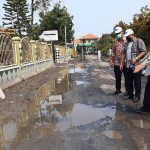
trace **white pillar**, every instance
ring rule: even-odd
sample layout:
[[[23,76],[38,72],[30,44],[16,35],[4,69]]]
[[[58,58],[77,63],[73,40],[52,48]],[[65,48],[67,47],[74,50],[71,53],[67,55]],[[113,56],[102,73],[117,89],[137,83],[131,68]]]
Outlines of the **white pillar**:
[[[101,52],[102,51],[98,50],[98,60],[101,60]]]
[[[109,54],[111,57],[112,52],[110,48],[109,50]]]

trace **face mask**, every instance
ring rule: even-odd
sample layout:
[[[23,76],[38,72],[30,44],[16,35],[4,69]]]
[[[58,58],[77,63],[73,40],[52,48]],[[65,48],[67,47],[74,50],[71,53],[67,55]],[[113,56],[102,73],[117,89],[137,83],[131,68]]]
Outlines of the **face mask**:
[[[122,37],[122,35],[121,34],[117,34],[116,37],[117,39],[121,39]]]
[[[133,40],[129,37],[126,37],[126,39],[129,43],[130,42]]]

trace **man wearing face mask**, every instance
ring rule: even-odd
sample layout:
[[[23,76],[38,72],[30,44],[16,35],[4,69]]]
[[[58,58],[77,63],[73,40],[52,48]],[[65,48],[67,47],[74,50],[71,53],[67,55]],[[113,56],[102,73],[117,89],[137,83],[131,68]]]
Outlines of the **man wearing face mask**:
[[[128,29],[127,31],[126,29],[124,36],[126,37],[127,41],[127,43],[125,44],[123,53],[120,66],[120,70],[124,69],[123,68],[122,64],[126,58],[126,77],[127,81],[128,95],[123,97],[124,100],[129,99],[133,99],[133,102],[138,102],[140,100],[141,90],[141,71],[137,72],[138,73],[133,73],[134,70],[136,65],[138,64],[141,59],[146,53],[146,48],[145,44],[143,40],[134,36],[134,31],[132,29]],[[134,88],[135,86],[135,97],[133,93],[134,92]],[[134,87],[132,86],[134,85]],[[134,81],[134,84],[133,83]]]
[[[120,71],[120,64],[122,55],[125,42],[126,41],[123,37],[123,31],[121,27],[117,27],[114,29],[114,33],[116,36],[116,38],[114,43],[112,47],[112,52],[110,62],[110,66],[113,67],[114,67],[114,71],[116,83],[116,90],[113,94],[113,95],[117,95],[117,94],[121,93],[121,81],[122,71]],[[125,85],[126,91],[124,95],[127,95],[127,91],[126,80],[125,81]],[[124,78],[125,76],[125,67],[123,67],[123,68]]]
[[[150,114],[150,92],[149,94],[150,90],[150,51],[141,61],[141,63],[135,67],[134,73],[135,73],[139,72],[142,68],[147,67],[147,69],[146,73],[148,76],[146,85],[145,90],[144,96],[143,105],[142,107],[137,109],[136,112],[141,113]],[[148,27],[149,33],[150,31],[150,19],[145,25],[149,26]]]

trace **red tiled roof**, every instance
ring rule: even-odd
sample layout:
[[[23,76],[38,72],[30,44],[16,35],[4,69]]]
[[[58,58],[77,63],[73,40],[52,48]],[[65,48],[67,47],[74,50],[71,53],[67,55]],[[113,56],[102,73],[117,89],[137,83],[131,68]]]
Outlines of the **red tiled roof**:
[[[83,36],[79,39],[81,40],[86,39],[98,39],[99,37],[89,33],[90,34],[85,35],[87,36]]]
[[[14,29],[12,28],[0,28],[0,31],[6,32],[8,34],[14,34]]]
[[[72,44],[73,42],[76,43],[80,43],[82,42],[78,39],[73,40],[75,41],[71,41]]]
[[[75,43],[79,43],[82,42],[78,39],[74,40]]]

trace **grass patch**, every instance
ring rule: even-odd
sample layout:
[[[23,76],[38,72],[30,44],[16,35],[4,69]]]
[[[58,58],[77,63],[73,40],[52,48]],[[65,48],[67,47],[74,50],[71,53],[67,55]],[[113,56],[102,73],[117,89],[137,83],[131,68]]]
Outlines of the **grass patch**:
[[[48,68],[46,68],[46,71],[49,71],[53,69],[55,67],[52,66]]]

